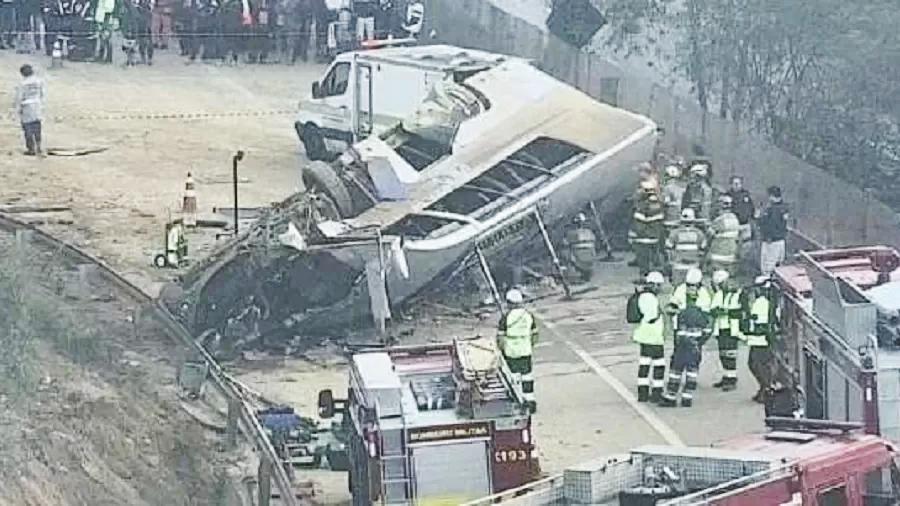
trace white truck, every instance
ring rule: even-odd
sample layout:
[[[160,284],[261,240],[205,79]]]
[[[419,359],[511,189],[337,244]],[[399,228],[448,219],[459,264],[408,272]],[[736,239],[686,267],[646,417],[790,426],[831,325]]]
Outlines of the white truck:
[[[328,160],[351,144],[372,135],[380,133],[417,109],[437,82],[447,79],[460,82],[476,73],[496,66],[512,58],[507,56],[443,45],[397,47],[342,53],[334,60],[320,80],[313,83],[310,96],[300,102],[295,129],[309,160]]]

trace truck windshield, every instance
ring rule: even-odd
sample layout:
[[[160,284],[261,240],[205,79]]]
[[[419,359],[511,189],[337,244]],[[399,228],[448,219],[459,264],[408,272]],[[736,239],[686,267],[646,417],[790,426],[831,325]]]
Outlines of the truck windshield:
[[[889,506],[896,505],[900,499],[900,474],[895,464],[873,470],[866,474],[865,483],[865,491],[863,497],[863,506]]]

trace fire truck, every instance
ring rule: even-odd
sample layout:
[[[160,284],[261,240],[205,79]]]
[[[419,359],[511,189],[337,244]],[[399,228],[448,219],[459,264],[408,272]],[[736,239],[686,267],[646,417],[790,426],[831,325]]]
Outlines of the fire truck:
[[[562,473],[513,490],[465,503],[464,506],[556,506],[579,505],[620,506],[884,506],[900,504],[900,477],[894,460],[896,456],[892,444],[877,436],[864,433],[861,424],[775,417],[766,419],[769,431],[740,438],[715,447],[644,446],[625,453],[605,456],[593,461],[567,469]]]
[[[802,402],[806,418],[863,423],[868,433],[881,435],[894,442],[900,442],[900,309],[900,254],[894,249],[882,246],[800,252],[791,263],[776,268],[775,277],[780,297],[781,328],[780,337],[773,342],[778,374],[800,386],[805,398]]]
[[[469,339],[446,344],[396,347],[365,350],[353,353],[350,360],[350,377],[347,400],[334,400],[330,391],[320,393],[320,415],[334,414],[336,404],[344,419],[349,465],[349,484],[354,506],[378,504],[457,505],[476,498],[520,486],[537,478],[540,472],[535,450],[530,411],[524,401],[521,389],[490,339]]]

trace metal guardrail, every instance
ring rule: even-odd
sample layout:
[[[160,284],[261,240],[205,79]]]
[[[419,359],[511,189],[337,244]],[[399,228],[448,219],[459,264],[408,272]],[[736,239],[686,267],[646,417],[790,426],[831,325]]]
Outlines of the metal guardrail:
[[[266,462],[280,495],[281,502],[287,506],[299,506],[295,496],[291,482],[265,432],[259,423],[251,406],[241,391],[227,379],[227,375],[215,360],[194,338],[190,333],[171,313],[164,305],[118,274],[105,263],[89,254],[30,225],[0,213],[0,229],[13,233],[26,230],[31,236],[29,241],[58,252],[74,263],[95,265],[99,276],[138,303],[151,309],[150,315],[162,325],[167,335],[177,343],[185,346],[203,358],[208,365],[215,386],[231,405],[235,405],[239,408],[238,413],[243,430],[248,438],[260,452],[260,458]]]
[[[481,498],[463,504],[460,506],[487,506],[499,503],[509,503],[518,499],[524,504],[532,503],[537,504],[546,504],[534,502],[536,498],[532,499],[532,497],[543,493],[552,494],[554,490],[558,490],[562,488],[564,483],[563,474],[557,474],[519,487]]]

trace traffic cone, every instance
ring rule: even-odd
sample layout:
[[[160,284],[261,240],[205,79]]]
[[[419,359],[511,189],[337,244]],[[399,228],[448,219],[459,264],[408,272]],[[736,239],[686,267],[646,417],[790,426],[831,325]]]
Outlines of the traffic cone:
[[[186,178],[182,209],[182,220],[185,227],[195,227],[197,223],[197,200],[194,181],[191,173],[189,171]]]
[[[62,42],[58,39],[54,41],[51,56],[51,68],[63,68],[62,47]]]

